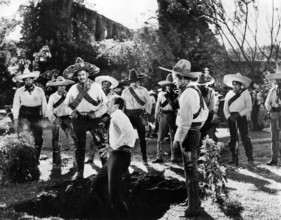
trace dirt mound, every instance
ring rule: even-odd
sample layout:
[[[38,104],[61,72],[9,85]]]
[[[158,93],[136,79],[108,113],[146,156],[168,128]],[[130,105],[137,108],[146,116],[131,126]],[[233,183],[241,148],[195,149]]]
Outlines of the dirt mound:
[[[81,181],[67,182],[67,181],[58,183],[46,188],[36,199],[16,204],[14,207],[16,212],[25,212],[32,216],[45,217],[58,216],[64,218],[75,218],[98,219],[113,219],[108,200],[107,188],[105,187],[103,192],[95,192],[92,187],[92,180],[95,176],[90,176],[90,177]],[[123,197],[129,208],[132,219],[159,219],[168,210],[171,204],[183,202],[186,198],[186,191],[184,182],[182,182],[176,179],[165,179],[164,175],[148,174],[140,174],[135,172],[132,174],[124,177],[122,193]]]

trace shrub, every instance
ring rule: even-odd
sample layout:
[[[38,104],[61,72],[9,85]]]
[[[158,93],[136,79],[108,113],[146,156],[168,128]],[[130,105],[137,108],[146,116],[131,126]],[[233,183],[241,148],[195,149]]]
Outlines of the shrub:
[[[38,166],[38,161],[36,157],[36,149],[32,146],[23,138],[18,138],[14,135],[7,135],[0,138],[0,176],[0,182],[3,184],[10,182],[22,183],[24,182],[38,180],[40,175],[40,172]]]
[[[211,139],[207,137],[203,142],[203,144],[200,151],[200,156],[198,160],[199,163],[198,168],[199,172],[202,173],[206,182],[206,188],[211,191],[212,199],[216,202],[221,203],[225,200],[227,196],[227,192],[225,188],[225,185],[227,181],[225,169],[225,167],[220,165],[218,161],[223,145],[223,143],[216,143]]]

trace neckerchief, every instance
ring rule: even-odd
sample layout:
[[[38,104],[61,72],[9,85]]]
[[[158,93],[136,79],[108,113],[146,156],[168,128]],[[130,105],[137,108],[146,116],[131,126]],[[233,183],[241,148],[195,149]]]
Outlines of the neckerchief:
[[[28,87],[25,86],[25,91],[28,91],[29,93],[33,93],[32,92],[35,88],[35,86],[33,84],[32,86],[28,88]]]
[[[73,102],[69,104],[69,107],[73,110],[77,108],[77,107],[81,102],[83,98],[91,104],[95,106],[99,105],[100,101],[99,100],[97,101],[92,98],[88,93],[88,92],[90,89],[93,82],[92,80],[88,79],[86,83],[82,84],[77,83],[77,88],[79,93],[78,95]]]

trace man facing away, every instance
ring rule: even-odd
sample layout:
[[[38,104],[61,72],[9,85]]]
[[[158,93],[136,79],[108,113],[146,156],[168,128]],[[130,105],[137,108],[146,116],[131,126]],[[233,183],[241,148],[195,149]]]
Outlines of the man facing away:
[[[57,87],[57,91],[51,95],[48,102],[47,113],[48,118],[52,124],[52,134],[53,160],[53,164],[60,165],[61,163],[61,153],[62,142],[60,134],[60,129],[64,131],[66,135],[68,143],[67,148],[71,150],[75,150],[74,135],[68,108],[64,103],[67,93],[65,89],[69,85],[74,84],[74,81],[65,79],[61,75],[54,80],[47,83],[46,86],[50,86]]]
[[[180,94],[179,99],[179,109],[176,120],[176,125],[178,126],[173,143],[175,147],[180,146],[183,158],[187,192],[188,206],[184,213],[186,217],[198,216],[200,213],[200,209],[201,201],[199,197],[199,183],[197,165],[197,154],[201,135],[200,130],[207,118],[209,112],[199,89],[192,81],[199,76],[200,72],[191,72],[191,66],[190,62],[184,59],[180,59],[170,72],[172,72],[173,81],[179,90]]]
[[[109,156],[106,164],[101,169],[95,178],[93,182],[93,188],[99,193],[103,191],[102,189],[104,186],[104,182],[107,182],[108,186],[108,190],[110,203],[115,215],[115,218],[121,220],[128,219],[128,210],[126,205],[121,197],[121,189],[122,177],[128,170],[131,160],[131,151],[135,144],[135,136],[134,129],[128,117],[124,114],[122,110],[124,106],[124,100],[119,96],[114,96],[109,102],[108,112],[111,118],[110,122],[109,133],[109,146],[107,143],[107,147],[100,150],[102,152],[102,156]]]
[[[129,80],[130,84],[129,88],[124,89],[122,93],[122,97],[125,102],[125,113],[129,118],[134,128],[138,129],[137,130],[140,142],[143,164],[147,166],[147,155],[146,146],[145,131],[146,133],[145,126],[145,121],[144,116],[151,113],[151,109],[152,107],[150,98],[147,89],[141,86],[140,85],[141,81],[146,75],[138,75],[134,69],[129,72]]]
[[[21,131],[26,128],[31,131],[34,137],[35,146],[36,150],[36,157],[39,163],[40,154],[42,147],[43,142],[43,138],[42,119],[45,118],[47,107],[47,103],[44,91],[41,88],[34,85],[34,80],[39,77],[40,71],[35,71],[31,72],[26,69],[22,74],[15,77],[16,81],[23,81],[25,85],[16,90],[13,102],[13,106],[14,124],[15,132],[17,133]]]
[[[265,77],[271,82],[276,80],[277,85],[273,86],[270,90],[268,94],[265,103],[266,110],[270,112],[271,120],[271,152],[271,160],[266,164],[271,166],[273,165],[277,165],[278,163],[278,152],[279,150],[281,156],[280,140],[281,136],[280,134],[281,126],[281,67],[279,66],[278,66],[275,74],[270,74]]]
[[[230,141],[228,145],[232,155],[232,159],[229,163],[234,165],[235,159],[235,147],[237,144],[237,129],[239,129],[240,136],[248,159],[248,162],[251,166],[253,163],[253,149],[252,144],[250,138],[248,134],[248,128],[247,115],[252,109],[252,103],[250,94],[246,88],[250,85],[251,81],[249,78],[243,76],[239,73],[235,74],[229,74],[224,76],[224,83],[228,86],[234,88],[226,94],[224,105],[224,109],[223,107],[225,117],[228,121],[228,125],[230,133]]]
[[[86,137],[86,132],[88,131],[93,135],[93,140],[98,147],[103,146],[103,141],[99,135],[97,135],[98,127],[101,121],[101,117],[107,110],[107,104],[108,100],[101,87],[98,83],[94,82],[88,78],[90,74],[93,75],[98,73],[100,69],[94,65],[83,61],[81,58],[78,58],[75,64],[68,67],[63,73],[66,78],[72,78],[77,75],[78,83],[71,86],[66,98],[65,103],[70,109],[72,119],[72,123],[74,132],[74,139],[76,147],[75,151],[77,166],[77,173],[75,174],[74,179],[79,179],[83,178],[84,168]]]

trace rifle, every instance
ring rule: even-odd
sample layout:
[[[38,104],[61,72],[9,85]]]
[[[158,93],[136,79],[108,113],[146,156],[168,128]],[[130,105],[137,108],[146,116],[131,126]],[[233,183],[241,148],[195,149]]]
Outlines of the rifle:
[[[236,138],[235,153],[235,159],[234,163],[236,167],[238,167],[238,163],[239,159],[238,160],[239,152],[239,135],[238,126],[237,119],[235,123],[236,125]]]

